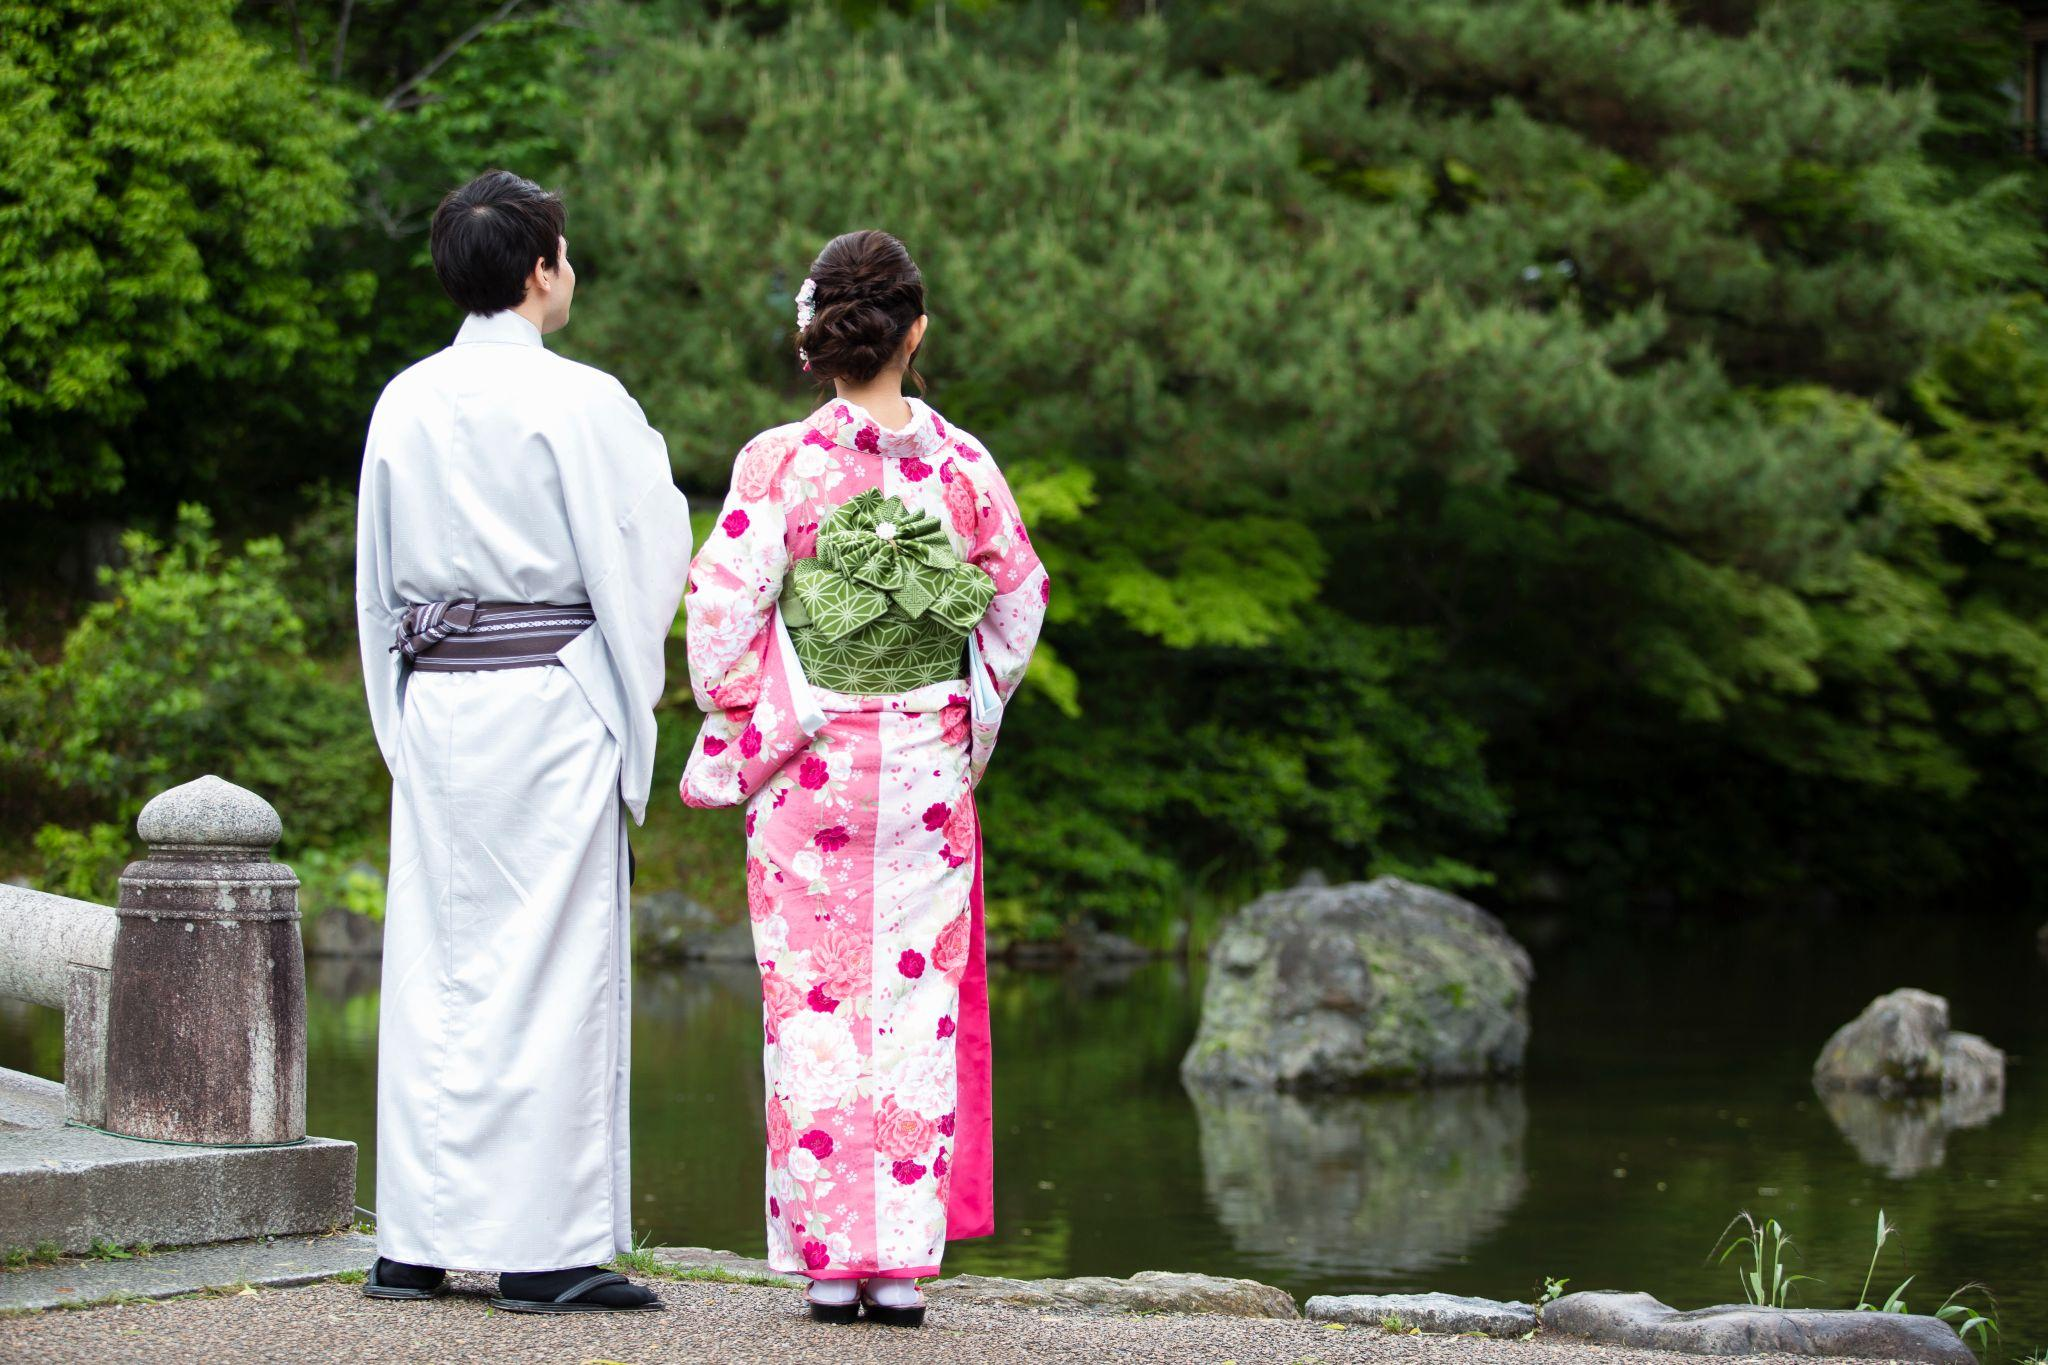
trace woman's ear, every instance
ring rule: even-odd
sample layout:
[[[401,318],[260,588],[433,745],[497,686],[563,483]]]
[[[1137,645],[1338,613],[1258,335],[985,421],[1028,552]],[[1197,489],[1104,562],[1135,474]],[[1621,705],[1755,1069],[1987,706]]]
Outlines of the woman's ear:
[[[920,348],[926,332],[929,320],[928,315],[923,314],[913,323],[906,336],[903,358],[906,366],[917,353]]]

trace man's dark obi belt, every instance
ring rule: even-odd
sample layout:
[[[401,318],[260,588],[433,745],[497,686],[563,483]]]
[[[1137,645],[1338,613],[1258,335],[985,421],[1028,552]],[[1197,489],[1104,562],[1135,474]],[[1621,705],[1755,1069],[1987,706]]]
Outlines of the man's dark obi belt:
[[[465,600],[411,605],[400,621],[392,651],[400,653],[415,671],[483,671],[544,666],[559,663],[558,652],[596,622],[589,604],[531,604],[491,603]]]

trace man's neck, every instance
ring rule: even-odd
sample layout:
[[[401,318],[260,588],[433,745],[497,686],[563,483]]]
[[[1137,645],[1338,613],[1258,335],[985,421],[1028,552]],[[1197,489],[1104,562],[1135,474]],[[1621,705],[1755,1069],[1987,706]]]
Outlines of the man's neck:
[[[547,331],[544,301],[530,297],[510,311],[530,322],[541,335],[546,335]]]

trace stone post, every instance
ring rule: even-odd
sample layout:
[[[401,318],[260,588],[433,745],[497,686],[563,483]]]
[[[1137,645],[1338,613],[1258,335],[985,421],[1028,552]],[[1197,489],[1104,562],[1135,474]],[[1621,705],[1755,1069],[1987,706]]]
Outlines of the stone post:
[[[305,1138],[305,995],[296,876],[266,855],[282,833],[278,814],[263,798],[210,775],[157,795],[141,812],[137,827],[150,852],[122,873],[117,910],[119,921],[109,985],[105,1127],[121,1135],[191,1143],[272,1145]]]

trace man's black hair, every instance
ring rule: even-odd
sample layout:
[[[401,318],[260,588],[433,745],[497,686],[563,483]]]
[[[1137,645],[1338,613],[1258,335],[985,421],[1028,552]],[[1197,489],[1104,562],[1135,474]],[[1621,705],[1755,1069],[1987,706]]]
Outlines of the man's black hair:
[[[525,283],[537,260],[555,269],[565,225],[565,209],[559,196],[507,171],[493,169],[446,195],[436,210],[430,228],[430,250],[437,277],[451,299],[470,313],[488,315],[516,307],[524,299]]]

